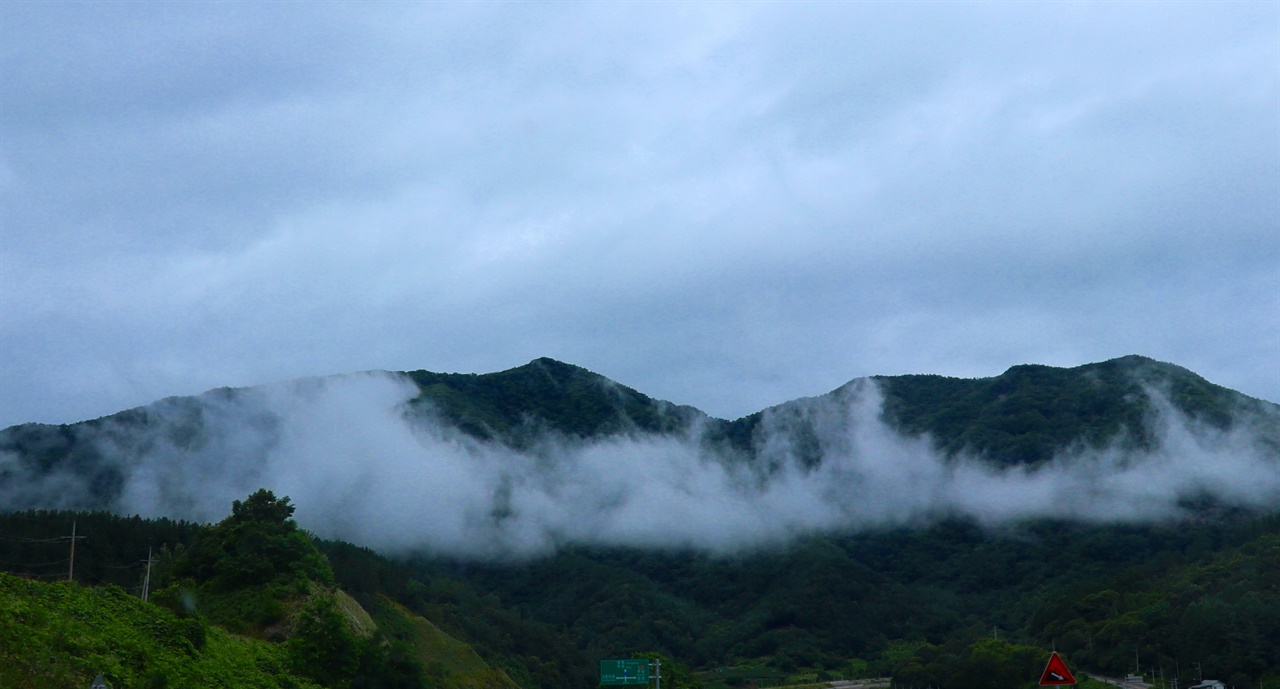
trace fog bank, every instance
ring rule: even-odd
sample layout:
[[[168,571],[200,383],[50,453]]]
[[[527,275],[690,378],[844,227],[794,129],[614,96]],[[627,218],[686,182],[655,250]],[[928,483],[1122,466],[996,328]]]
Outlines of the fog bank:
[[[1229,432],[1200,426],[1180,414],[1153,390],[1158,446],[1146,452],[1109,449],[1070,451],[1040,466],[999,469],[972,457],[941,458],[927,438],[904,438],[880,421],[881,392],[867,379],[829,396],[798,401],[766,412],[755,436],[756,457],[737,457],[703,443],[697,429],[684,436],[627,435],[587,441],[547,434],[523,451],[468,436],[430,416],[406,413],[417,387],[397,374],[372,373],[288,383],[157,402],[140,428],[109,423],[84,432],[121,483],[115,511],[214,522],[227,514],[231,502],[262,486],[293,499],[300,524],[326,538],[338,538],[390,552],[419,550],[464,557],[532,556],[567,543],[691,548],[720,552],[781,543],[802,533],[916,524],[949,515],[971,516],[991,526],[1034,517],[1061,517],[1096,522],[1168,519],[1180,513],[1179,501],[1207,497],[1256,509],[1280,506],[1280,459],[1241,425]],[[12,455],[0,455],[0,501],[10,507],[76,507],[88,496],[84,477],[65,472],[34,476]],[[799,414],[815,429],[822,461],[814,465],[803,462],[791,425]]]

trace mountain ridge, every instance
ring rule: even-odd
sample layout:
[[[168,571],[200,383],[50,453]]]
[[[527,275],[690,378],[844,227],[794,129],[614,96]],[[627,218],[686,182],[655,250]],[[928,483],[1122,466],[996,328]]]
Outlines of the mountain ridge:
[[[650,397],[617,381],[583,367],[548,357],[537,357],[522,365],[487,373],[437,372],[425,369],[403,370],[372,369],[352,372],[305,376],[268,383],[240,386],[220,386],[192,395],[169,395],[148,403],[97,417],[66,423],[22,422],[4,428],[0,431],[23,426],[61,427],[96,423],[143,411],[154,404],[212,396],[233,397],[242,392],[276,385],[332,379],[369,374],[395,374],[409,376],[421,387],[437,384],[508,377],[530,378],[533,373],[541,373],[558,386],[575,377],[587,377],[646,400],[680,409],[693,410],[709,419],[728,422],[739,421],[791,402],[829,395],[864,380],[934,379],[961,383],[1002,380],[1029,371],[1044,370],[1074,372],[1089,372],[1100,368],[1124,366],[1158,372],[1164,377],[1178,376],[1193,379],[1206,386],[1254,402],[1280,408],[1280,403],[1255,397],[1211,382],[1186,367],[1136,354],[1130,354],[1102,361],[1064,367],[1032,363],[1014,364],[1001,373],[993,376],[964,377],[930,373],[876,374],[854,378],[826,392],[787,400],[735,419],[715,417],[695,407]]]
[[[623,451],[631,475],[656,462],[684,461],[676,472],[694,471],[745,501],[744,484],[763,486],[793,472],[800,479],[836,460],[832,480],[857,480],[877,452],[908,470],[930,452],[946,463],[978,463],[994,470],[1035,469],[1080,455],[1114,473],[1125,466],[1111,455],[1157,455],[1172,429],[1198,457],[1170,479],[1178,495],[1194,491],[1186,482],[1206,480],[1195,462],[1213,462],[1216,455],[1241,449],[1260,458],[1253,468],[1280,466],[1280,406],[1214,384],[1180,366],[1134,355],[1068,368],[1023,363],[993,377],[965,379],[926,374],[856,378],[824,394],[787,401],[732,421],[713,417],[696,408],[654,398],[588,369],[543,357],[504,371],[481,374],[417,371],[344,374],[242,388],[216,388],[198,396],[173,397],[97,419],[63,425],[23,424],[0,430],[0,503],[15,508],[121,509],[142,499],[154,515],[187,508],[192,492],[209,489],[193,476],[220,476],[223,502],[269,479],[282,460],[292,463],[295,482],[304,480],[303,462],[324,459],[335,476],[373,461],[389,473],[411,468],[406,462],[446,461],[446,465],[414,471],[485,472],[493,528],[502,529],[503,515],[512,513],[511,490],[573,479],[568,463],[597,462],[598,453]],[[566,486],[539,488],[538,500],[556,500]],[[927,467],[942,491],[949,470]],[[1248,482],[1236,478],[1236,494]],[[489,468],[464,468],[478,461]],[[1082,473],[1071,480],[1084,487]]]

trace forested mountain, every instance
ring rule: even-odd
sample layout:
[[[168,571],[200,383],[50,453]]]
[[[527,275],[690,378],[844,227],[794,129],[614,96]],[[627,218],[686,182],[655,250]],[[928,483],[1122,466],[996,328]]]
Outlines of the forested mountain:
[[[1188,418],[1223,431],[1243,423],[1261,434],[1272,450],[1280,449],[1280,433],[1275,425],[1277,406],[1217,386],[1184,368],[1138,356],[1130,356],[1068,369],[1037,365],[1017,365],[998,377],[966,381],[938,376],[915,375],[886,378],[886,414],[895,426],[910,434],[929,433],[948,454],[971,451],[1001,463],[1041,462],[1078,442],[1098,449],[1122,436],[1126,445],[1148,448],[1157,441],[1158,431],[1151,425],[1152,409],[1163,401]]]
[[[596,660],[652,651],[702,673],[686,680],[713,687],[846,675],[893,676],[904,686],[1022,687],[1053,646],[1084,671],[1122,675],[1135,669],[1188,681],[1195,666],[1242,689],[1280,686],[1280,520],[1280,407],[1212,384],[1181,367],[1134,356],[1072,368],[1017,366],[985,380],[918,375],[857,379],[817,397],[793,400],[737,420],[715,419],[694,408],[657,400],[585,369],[544,358],[498,374],[365,373],[172,398],[96,420],[59,426],[24,424],[0,432],[0,535],[5,570],[56,579],[62,559],[39,543],[65,544],[70,519],[94,534],[82,544],[79,581],[136,587],[145,545],[166,545],[157,577],[190,580],[209,596],[223,586],[208,564],[235,552],[193,549],[207,522],[222,523],[225,505],[264,486],[297,499],[299,525],[315,533],[333,579],[309,564],[301,542],[277,564],[342,590],[408,645],[435,633],[413,631],[428,622],[477,654],[484,667],[433,646],[454,673],[499,671],[522,687],[593,687]],[[208,619],[233,632],[263,636],[273,622],[211,613]],[[227,608],[292,612],[276,593]],[[369,672],[399,663],[385,653]]]
[[[490,374],[443,374],[420,370],[406,373],[421,392],[409,404],[418,413],[436,413],[466,433],[485,439],[493,438],[515,446],[523,446],[535,441],[537,436],[548,431],[585,438],[623,433],[687,433],[692,425],[707,416],[697,409],[653,399],[586,369],[541,357],[521,367]]]
[[[1070,369],[1021,364],[992,379],[961,379],[930,375],[885,376],[854,380],[822,396],[790,401],[734,421],[715,419],[694,408],[657,400],[582,368],[544,358],[507,371],[485,374],[448,374],[425,371],[337,376],[243,389],[220,388],[196,397],[175,397],[94,420],[64,425],[24,424],[0,430],[0,500],[10,508],[130,509],[139,497],[127,494],[134,476],[174,475],[171,485],[190,475],[211,475],[231,465],[250,469],[279,454],[282,446],[298,439],[289,421],[303,407],[345,385],[360,388],[343,396],[371,395],[368,407],[386,403],[368,384],[373,375],[398,387],[393,405],[400,423],[440,436],[452,433],[524,452],[544,450],[549,438],[583,441],[639,436],[678,438],[726,463],[753,466],[767,474],[785,463],[813,469],[833,454],[847,453],[856,425],[870,416],[904,438],[923,438],[945,458],[967,457],[999,467],[1043,464],[1065,453],[1111,449],[1131,452],[1156,450],[1168,423],[1193,425],[1195,431],[1238,435],[1269,459],[1280,458],[1280,406],[1219,387],[1182,368],[1135,355]],[[361,423],[363,398],[337,411],[332,421],[356,426]],[[222,495],[216,505],[257,485],[252,480]]]

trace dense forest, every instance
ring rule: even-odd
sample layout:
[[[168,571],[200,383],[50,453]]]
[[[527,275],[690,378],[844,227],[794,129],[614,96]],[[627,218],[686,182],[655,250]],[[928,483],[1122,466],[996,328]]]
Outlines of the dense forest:
[[[1236,516],[1211,524],[1087,527],[1058,522],[1031,523],[1000,533],[986,532],[973,523],[952,520],[924,529],[808,538],[782,551],[726,559],[699,554],[580,549],[519,566],[459,565],[455,571],[529,616],[568,631],[579,646],[616,654],[631,648],[658,648],[701,668],[752,662],[786,672],[814,668],[832,677],[856,671],[932,686],[989,686],[946,676],[981,647],[991,652],[995,641],[1041,649],[1055,648],[1089,671],[1117,677],[1141,668],[1190,678],[1192,662],[1240,687],[1255,687],[1280,669],[1280,518]]]
[[[328,686],[451,686],[448,664],[413,650],[412,619],[421,618],[479,654],[488,668],[522,687],[594,687],[599,659],[660,652],[670,672],[685,672],[688,686],[730,686],[810,678],[893,677],[900,686],[1019,688],[1033,685],[1050,647],[1062,652],[1080,671],[1118,677],[1134,671],[1187,684],[1200,672],[1242,689],[1280,685],[1280,516],[1221,512],[1173,526],[1092,526],[1046,521],[995,532],[955,519],[926,528],[808,537],[784,548],[725,557],[699,553],[575,547],[534,561],[483,564],[427,558],[393,560],[352,544],[306,538],[279,513],[252,516],[253,496],[221,523],[209,526],[90,513],[29,512],[0,515],[0,558],[7,571],[38,580],[66,579],[72,520],[77,528],[75,581],[140,597],[149,547],[156,555],[151,568],[151,603],[225,633],[284,644],[283,667]],[[348,640],[346,655],[313,654],[318,669],[300,669],[285,629],[302,614],[311,615],[314,632],[334,609],[305,595],[311,589],[341,591],[379,621],[383,636],[375,647]],[[0,607],[0,626],[9,634],[28,634],[31,623],[14,617],[26,593]],[[201,602],[193,619],[182,601],[191,597]],[[173,633],[192,634],[175,621]]]

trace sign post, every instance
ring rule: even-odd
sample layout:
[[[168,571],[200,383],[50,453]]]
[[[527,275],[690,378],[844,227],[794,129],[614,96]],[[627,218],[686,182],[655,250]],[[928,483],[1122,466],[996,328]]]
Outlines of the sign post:
[[[1058,653],[1055,651],[1051,655],[1046,667],[1039,682],[1040,686],[1051,686],[1072,685],[1076,685],[1076,680],[1068,669]]]
[[[661,689],[661,660],[656,658],[651,663],[644,659],[612,660],[600,660],[600,684],[605,685],[648,685],[650,680],[650,667],[654,670],[655,689]]]
[[[632,660],[600,660],[600,683],[606,685],[648,685],[650,680],[649,673],[649,661],[641,659]]]

